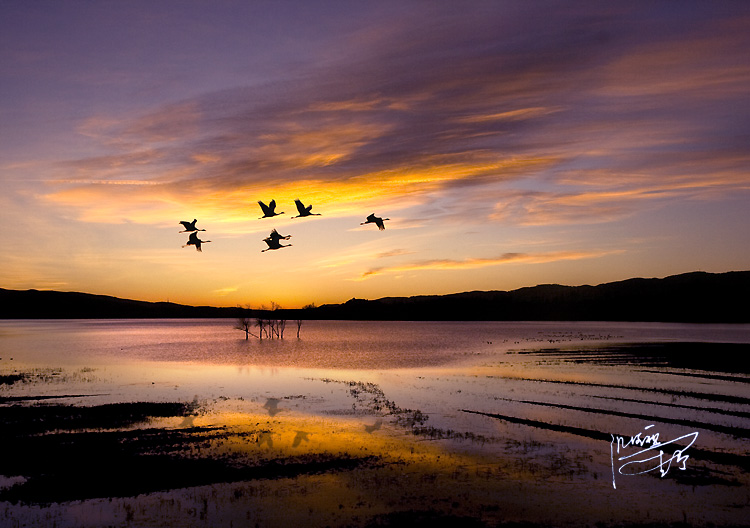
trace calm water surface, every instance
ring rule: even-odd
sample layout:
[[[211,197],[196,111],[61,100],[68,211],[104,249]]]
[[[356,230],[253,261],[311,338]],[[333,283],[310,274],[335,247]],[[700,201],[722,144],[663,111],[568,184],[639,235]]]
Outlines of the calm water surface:
[[[750,325],[703,325],[650,323],[506,322],[388,322],[304,321],[297,339],[295,323],[288,322],[284,339],[244,340],[244,332],[234,329],[234,320],[208,319],[204,320],[54,320],[0,321],[0,374],[33,369],[49,373],[46,384],[25,384],[12,391],[49,391],[53,393],[92,394],[91,403],[98,403],[103,399],[186,398],[223,395],[229,397],[271,394],[281,395],[318,385],[309,381],[318,379],[355,380],[383,384],[409,404],[426,393],[421,386],[430,378],[433,398],[443,398],[451,380],[493,383],[489,391],[497,391],[496,383],[486,380],[505,379],[505,386],[518,378],[570,380],[592,384],[640,384],[647,380],[651,387],[711,390],[706,379],[643,372],[644,368],[564,362],[516,352],[561,347],[587,347],[620,343],[673,342],[750,343]],[[487,407],[487,393],[480,387],[472,404]],[[524,383],[523,390],[532,394],[544,389],[540,384]],[[745,388],[742,384],[716,387],[733,394]],[[710,370],[715,357],[706,357],[706,370]],[[473,392],[465,389],[462,398]]]
[[[750,325],[701,325],[646,323],[508,322],[390,322],[304,321],[298,339],[296,323],[288,322],[284,339],[244,340],[244,332],[234,329],[234,321],[224,319],[174,320],[52,320],[0,321],[0,374],[33,369],[47,373],[45,385],[29,383],[12,388],[16,392],[91,395],[86,402],[153,399],[287,395],[299,389],[314,390],[320,379],[353,380],[382,384],[409,405],[429,393],[433,399],[443,399],[446,393],[463,399],[473,392],[449,390],[453,379],[474,384],[502,377],[506,385],[516,378],[550,378],[583,381],[590,383],[639,383],[652,377],[651,386],[688,389],[697,383],[705,386],[706,380],[643,373],[641,369],[562,362],[515,353],[519,351],[560,347],[586,347],[618,343],[673,342],[750,343]],[[494,381],[490,387],[480,387],[471,403],[475,406],[488,407],[487,391],[497,391]],[[532,394],[545,388],[538,384],[524,383],[523,390]],[[712,358],[706,357],[706,368],[710,370]],[[723,391],[736,392],[736,387],[723,387]],[[432,390],[423,390],[428,378]]]
[[[189,320],[68,320],[0,321],[0,355],[3,368],[15,365],[42,366],[65,365],[118,365],[133,362],[167,362],[227,365],[255,365],[363,369],[417,368],[462,363],[484,356],[499,354],[521,345],[553,346],[563,344],[603,341],[630,342],[695,341],[737,343],[750,343],[750,325],[704,325],[644,323],[512,322],[385,322],[307,321],[303,323],[298,340],[296,324],[288,322],[284,340],[244,340],[244,333],[233,328],[234,321],[221,319]],[[7,363],[12,356],[16,364]]]
[[[667,522],[682,521],[688,514],[699,522],[730,525],[738,520],[738,505],[749,501],[747,470],[740,461],[748,454],[750,385],[747,369],[731,367],[744,364],[750,349],[750,325],[701,325],[646,323],[496,322],[388,322],[304,321],[297,339],[295,322],[288,322],[283,340],[244,339],[244,333],[233,328],[234,320],[76,320],[0,321],[0,375],[27,374],[24,382],[0,384],[0,397],[18,404],[60,403],[86,406],[117,402],[195,402],[201,410],[194,420],[200,426],[256,424],[268,419],[277,440],[273,449],[291,441],[301,423],[310,432],[316,450],[331,451],[344,444],[375,447],[381,439],[438,443],[447,452],[462,452],[482,457],[509,482],[526,482],[563,497],[571,482],[594,494],[591,510],[613,512],[606,520],[632,520],[647,514]],[[667,439],[699,431],[696,447],[710,458],[692,460],[684,473],[693,480],[630,478],[612,489],[610,443],[585,436],[589,433],[632,435],[652,424]],[[638,361],[607,348],[640,343],[703,343],[702,355],[688,367]],[[460,464],[445,471],[449,482],[470,470]],[[713,462],[710,453],[730,454],[731,462]],[[342,432],[333,438],[324,431],[357,431],[351,440]],[[404,416],[420,417],[420,422],[404,425]],[[718,345],[729,343],[749,345],[730,349]],[[54,514],[64,520],[69,513],[65,508]],[[178,418],[161,426],[180,427]],[[17,515],[19,510],[8,507],[6,515]],[[430,498],[430,485],[419,492]],[[474,485],[481,494],[488,483]],[[579,513],[569,513],[574,524]],[[23,510],[33,520],[36,513]]]

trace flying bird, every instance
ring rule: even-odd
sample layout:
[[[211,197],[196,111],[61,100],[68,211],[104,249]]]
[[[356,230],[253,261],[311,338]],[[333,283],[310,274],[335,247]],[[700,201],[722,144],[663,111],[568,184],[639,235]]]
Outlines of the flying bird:
[[[267,444],[269,448],[273,448],[273,433],[266,431],[264,431],[259,433],[257,440],[258,444],[262,446],[263,444]]]
[[[263,201],[258,201],[258,202],[264,214],[262,218],[267,218],[282,214],[284,214],[284,212],[279,213],[275,212],[276,204],[275,200],[272,199],[267,206]]]
[[[268,238],[278,241],[279,240],[287,240],[292,237],[289,235],[284,236],[280,235],[276,229],[273,229]]]
[[[263,406],[268,412],[268,414],[272,417],[279,413],[283,409],[277,408],[280,400],[276,398],[267,398],[266,402]]]
[[[385,219],[378,217],[376,217],[373,212],[366,218],[366,222],[361,223],[360,225],[364,225],[370,223],[375,223],[379,229],[380,230],[384,230],[385,228],[384,221],[386,220],[390,220],[389,218],[385,218]]]
[[[183,428],[191,428],[195,427],[194,422],[196,416],[192,415],[189,415],[184,417],[184,418],[178,427]]]
[[[364,428],[367,433],[371,434],[375,431],[380,429],[382,425],[382,419],[378,419],[374,424],[370,425],[365,424]]]
[[[308,437],[311,433],[303,431],[296,431],[296,435],[293,441],[292,446],[294,448],[298,447],[301,443],[302,441],[309,442],[309,438]]]
[[[197,231],[190,234],[188,242],[181,247],[186,247],[190,245],[195,245],[197,251],[202,252],[201,245],[203,243],[207,243],[212,241],[208,240],[205,241],[198,238],[198,234]]]
[[[268,246],[268,248],[260,251],[262,252],[279,249],[284,247],[288,247],[292,246],[291,244],[285,245],[280,243],[280,238],[274,238],[269,236],[263,240]]]
[[[182,224],[185,229],[182,231],[180,231],[180,233],[184,232],[205,231],[207,230],[203,229],[200,229],[196,228],[196,225],[197,219],[195,219],[191,222],[185,221],[181,221],[178,223]]]
[[[300,215],[291,218],[304,217],[314,215],[321,215],[318,213],[311,213],[312,205],[305,207],[303,203],[299,199],[295,199],[295,204]]]

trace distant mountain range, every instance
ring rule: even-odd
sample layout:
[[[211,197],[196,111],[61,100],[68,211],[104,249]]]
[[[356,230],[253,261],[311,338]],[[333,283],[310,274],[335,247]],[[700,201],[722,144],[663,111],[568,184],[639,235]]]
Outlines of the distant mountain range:
[[[0,289],[0,318],[7,319],[114,318],[208,318],[235,317],[240,311],[236,308],[222,308],[203,306],[198,307],[166,302],[151,302],[123,299],[116,297],[75,292],[44,291],[34,290],[12,290]]]
[[[397,320],[491,320],[634,321],[750,323],[750,271],[736,271],[718,274],[694,272],[657,279],[636,278],[593,286],[568,286],[549,284],[508,291],[477,291],[444,295],[405,297],[388,297],[375,300],[353,299],[341,304],[328,304],[313,308],[280,310],[273,317],[290,319]],[[24,291],[0,289],[0,319],[85,318],[231,318],[243,315],[257,316],[259,312],[250,312],[242,309],[183,305],[166,302],[146,302],[85,293],[29,290]]]

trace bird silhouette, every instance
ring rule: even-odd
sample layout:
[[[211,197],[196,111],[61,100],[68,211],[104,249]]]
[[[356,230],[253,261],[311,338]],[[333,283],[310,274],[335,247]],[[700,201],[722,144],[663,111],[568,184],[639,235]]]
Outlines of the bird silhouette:
[[[282,214],[284,214],[284,212],[279,213],[275,212],[276,204],[275,200],[272,199],[267,206],[263,201],[258,201],[258,202],[264,214],[262,218],[267,218]]]
[[[196,417],[196,416],[192,415],[188,415],[187,417],[186,415],[178,427],[183,428],[190,428],[195,427],[194,425],[194,421]]]
[[[196,228],[196,225],[197,219],[195,219],[191,222],[185,221],[181,221],[178,223],[182,224],[185,229],[182,231],[179,232],[181,233],[185,232],[206,231],[205,229],[200,229]]]
[[[385,229],[384,220],[391,220],[388,218],[384,218],[376,217],[373,213],[366,217],[366,222],[361,223],[360,225],[364,225],[370,223],[375,223],[380,231]]]
[[[309,442],[309,438],[308,437],[310,433],[309,432],[301,431],[296,431],[296,435],[293,441],[292,446],[294,448],[298,447],[301,443],[302,441]]]
[[[190,245],[195,245],[197,251],[202,252],[201,245],[203,243],[207,243],[212,241],[208,240],[199,240],[197,232],[192,232],[189,237],[188,242],[181,247],[186,247]]]
[[[268,238],[272,239],[273,240],[287,240],[292,237],[289,235],[284,236],[280,235],[276,229],[273,229]]]
[[[260,445],[267,444],[269,448],[273,448],[273,441],[272,437],[273,433],[265,431],[260,433],[259,433],[257,441]]]
[[[267,410],[269,415],[273,417],[281,411],[278,407],[279,400],[276,398],[268,398],[266,402],[263,407]]]
[[[293,246],[290,244],[286,245],[280,244],[280,238],[275,238],[272,235],[264,239],[264,241],[269,247],[260,251],[262,252],[279,249],[284,247],[288,247]],[[279,236],[281,235],[276,234]]]
[[[371,434],[372,433],[376,430],[380,429],[382,424],[382,419],[378,419],[373,425],[365,425],[364,427],[366,432]]]
[[[293,218],[304,217],[314,215],[321,215],[318,213],[311,213],[312,205],[306,207],[299,199],[295,199],[295,204],[300,215],[292,217]]]

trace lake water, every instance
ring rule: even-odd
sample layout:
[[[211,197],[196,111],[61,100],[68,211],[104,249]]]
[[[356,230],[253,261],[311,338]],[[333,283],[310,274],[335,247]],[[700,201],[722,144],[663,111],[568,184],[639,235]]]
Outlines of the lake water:
[[[557,494],[563,502],[572,488],[592,492],[588,513],[595,521],[639,524],[641,517],[662,522],[733,524],[749,499],[746,458],[750,426],[747,356],[750,349],[750,325],[709,325],[589,322],[388,322],[304,321],[298,339],[296,323],[288,321],[284,339],[245,339],[232,320],[76,320],[0,321],[0,376],[21,381],[0,384],[0,406],[66,404],[89,407],[121,402],[192,402],[197,410],[188,423],[232,430],[264,422],[273,444],[256,435],[253,449],[277,450],[280,457],[304,448],[313,453],[350,452],[353,446],[389,460],[407,458],[420,449],[440,449],[442,455],[423,454],[442,469],[428,471],[460,482],[464,471],[471,494],[462,513],[481,511],[483,523],[508,520],[578,524],[583,514],[553,501],[530,502],[527,511],[511,513],[487,506],[500,483],[475,482],[480,471],[505,475],[497,481],[533,489],[529,498],[543,492]],[[658,432],[661,437],[695,439],[692,458],[661,476],[618,473],[615,488],[610,437]],[[75,507],[65,504],[36,511],[6,504],[5,514],[35,525],[46,515],[65,527]],[[232,525],[236,517],[236,486],[212,517],[208,515],[202,525]],[[408,489],[432,510],[444,507],[421,468],[422,479]],[[382,507],[361,500],[350,506],[359,513],[320,523],[349,525]],[[128,520],[125,498],[116,511],[97,505],[98,519],[118,524],[118,510]],[[185,417],[155,419],[138,427],[179,428]],[[177,523],[181,514],[160,502],[158,514]],[[145,513],[141,525],[151,525],[155,512]],[[664,507],[664,499],[675,501],[680,511]],[[273,516],[258,516],[262,524],[273,525]],[[295,481],[311,493],[308,480]],[[318,520],[311,506],[306,519]]]
[[[692,341],[727,343],[750,343],[750,325],[702,325],[657,323],[505,322],[395,322],[305,321],[300,330],[300,339],[296,337],[296,324],[288,322],[284,340],[245,340],[243,332],[234,329],[234,321],[225,319],[173,320],[0,320],[0,352],[4,367],[13,366],[8,362],[11,357],[21,366],[82,365],[115,365],[132,362],[163,362],[214,364],[289,366],[318,368],[375,369],[414,368],[461,363],[476,357],[500,354],[519,345],[552,346],[562,343],[609,341],[629,342]]]

